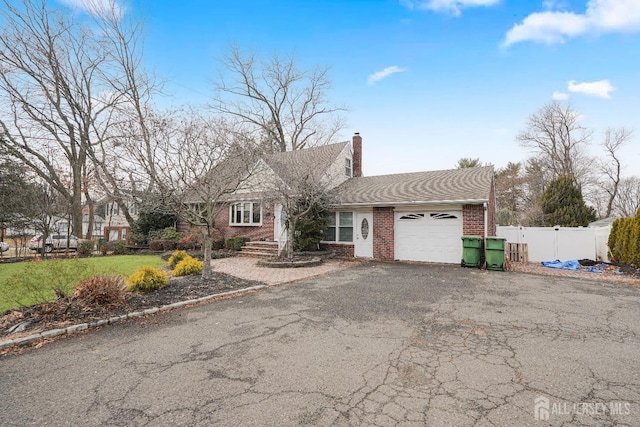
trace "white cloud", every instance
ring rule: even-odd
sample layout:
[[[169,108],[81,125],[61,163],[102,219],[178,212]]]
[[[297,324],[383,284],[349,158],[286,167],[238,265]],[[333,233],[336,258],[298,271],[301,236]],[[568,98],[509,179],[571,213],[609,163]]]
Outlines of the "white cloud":
[[[521,24],[515,25],[507,34],[504,43],[505,46],[524,41],[533,41],[551,44],[563,42],[566,36],[575,36],[585,32],[588,26],[586,21],[582,16],[567,12],[543,12],[532,14],[526,17]]]
[[[477,7],[486,7],[498,4],[501,0],[400,0],[400,3],[403,4],[410,9],[427,10],[438,12],[450,13],[456,16],[459,16],[464,8]]]
[[[543,8],[546,10],[559,10],[566,9],[567,7],[566,3],[564,1],[558,0],[544,0],[542,4]]]
[[[404,72],[405,70],[397,66],[392,66],[376,72],[372,74],[368,77],[368,85],[373,85],[378,81],[388,77],[392,75],[392,74]]]
[[[67,5],[73,9],[81,11],[94,16],[113,16],[120,19],[124,12],[122,5],[115,0],[60,0],[61,3]]]
[[[555,100],[560,101],[564,101],[568,100],[569,96],[569,94],[563,92],[555,91],[554,91],[552,95],[552,99]]]
[[[553,10],[533,13],[528,16],[519,24],[514,25],[506,34],[503,45],[508,46],[515,43],[529,41],[552,44],[557,43],[563,43],[567,38],[581,35],[592,32],[629,32],[640,31],[640,0],[588,0],[585,13],[581,13]],[[548,7],[554,3],[544,3]]]
[[[595,96],[607,99],[610,98],[610,93],[616,89],[607,79],[602,80],[591,82],[585,82],[579,83],[573,80],[568,82],[568,90],[573,93],[582,93],[582,94]]]

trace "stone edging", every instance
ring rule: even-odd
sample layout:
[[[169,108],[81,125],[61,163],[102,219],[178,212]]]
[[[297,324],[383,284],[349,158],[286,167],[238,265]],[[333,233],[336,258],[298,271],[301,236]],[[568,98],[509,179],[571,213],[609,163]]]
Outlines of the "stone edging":
[[[117,323],[124,320],[149,315],[203,302],[216,298],[262,289],[268,287],[268,285],[257,285],[251,287],[210,295],[195,299],[182,301],[170,304],[138,311],[93,322],[73,325],[63,328],[50,330],[15,339],[0,341],[0,350],[22,345],[46,338],[50,338],[62,335],[71,335],[89,329],[100,327],[105,325]]]
[[[315,257],[307,260],[289,261],[285,260],[269,259],[258,260],[257,265],[264,267],[273,268],[292,268],[313,267],[321,265],[323,262],[322,258],[318,257]]]

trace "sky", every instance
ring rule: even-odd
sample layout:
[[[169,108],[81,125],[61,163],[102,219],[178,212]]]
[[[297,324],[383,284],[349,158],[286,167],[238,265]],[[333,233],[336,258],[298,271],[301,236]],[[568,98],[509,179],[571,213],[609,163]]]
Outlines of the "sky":
[[[608,127],[625,127],[635,132],[623,151],[625,176],[640,175],[640,0],[377,0],[299,0],[295,1],[239,0],[184,0],[180,1],[134,0],[121,9],[142,19],[145,27],[145,65],[166,81],[167,101],[177,106],[187,104],[204,105],[210,100],[222,57],[231,43],[266,56],[276,53],[294,55],[302,68],[329,67],[332,86],[328,96],[333,104],[347,106],[346,125],[340,140],[349,140],[355,131],[363,137],[363,174],[373,175],[453,168],[461,157],[478,158],[499,168],[532,155],[515,141],[518,132],[524,130],[527,118],[553,99],[568,102],[582,115],[582,124],[593,130],[592,155],[603,155],[599,146]],[[56,0],[81,12],[83,0]]]

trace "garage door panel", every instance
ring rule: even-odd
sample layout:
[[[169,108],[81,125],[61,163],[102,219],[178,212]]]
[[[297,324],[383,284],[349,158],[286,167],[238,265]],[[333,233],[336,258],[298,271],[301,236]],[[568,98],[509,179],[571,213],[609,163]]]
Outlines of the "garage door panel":
[[[458,211],[450,211],[448,212],[430,212],[396,213],[395,230],[395,259],[402,260],[454,263],[459,263],[462,255],[461,237],[462,233],[462,213]]]

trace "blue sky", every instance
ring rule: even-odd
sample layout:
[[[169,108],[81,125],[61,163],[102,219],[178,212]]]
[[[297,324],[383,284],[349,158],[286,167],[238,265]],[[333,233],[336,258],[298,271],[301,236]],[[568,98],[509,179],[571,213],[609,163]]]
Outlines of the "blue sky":
[[[490,0],[268,1],[184,0],[180,2],[136,0],[126,10],[144,18],[146,35],[145,64],[167,80],[166,90],[173,104],[206,104],[212,92],[212,80],[217,76],[218,61],[231,43],[268,55],[274,52],[296,55],[302,67],[329,66],[333,88],[329,96],[333,103],[348,106],[343,140],[359,131],[363,137],[365,175],[453,168],[459,157],[476,157],[500,167],[508,162],[524,160],[529,154],[515,142],[515,136],[523,127],[528,116],[553,99],[567,99],[583,116],[583,125],[594,129],[593,153],[598,153],[598,145],[607,126],[633,128],[635,136],[625,149],[626,175],[640,175],[640,0],[586,0],[552,1]],[[82,0],[58,0],[77,7]]]

